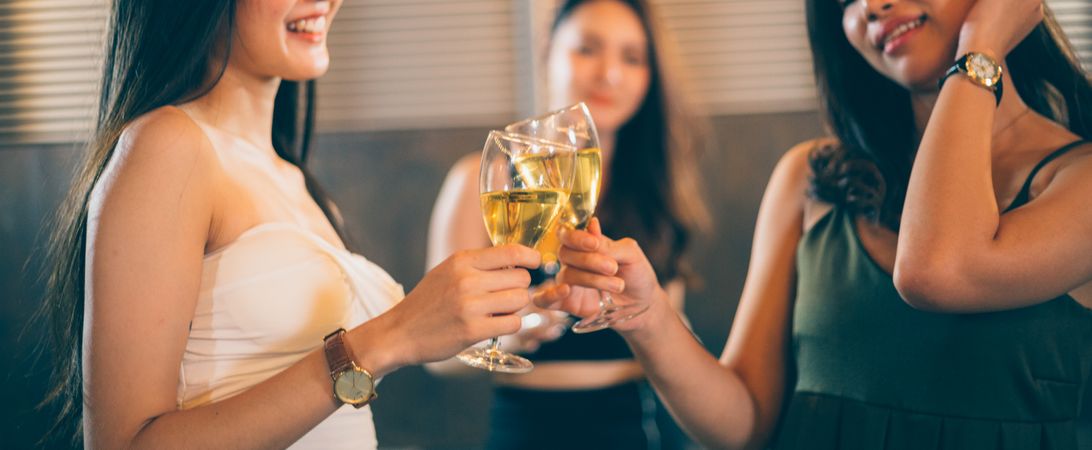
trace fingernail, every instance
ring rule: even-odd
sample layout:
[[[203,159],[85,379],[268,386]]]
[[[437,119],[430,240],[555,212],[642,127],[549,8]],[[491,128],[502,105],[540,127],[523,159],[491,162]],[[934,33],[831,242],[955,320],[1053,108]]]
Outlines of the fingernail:
[[[625,288],[625,284],[624,280],[618,279],[618,280],[613,283],[612,283],[614,287],[613,292],[619,294],[623,292]]]

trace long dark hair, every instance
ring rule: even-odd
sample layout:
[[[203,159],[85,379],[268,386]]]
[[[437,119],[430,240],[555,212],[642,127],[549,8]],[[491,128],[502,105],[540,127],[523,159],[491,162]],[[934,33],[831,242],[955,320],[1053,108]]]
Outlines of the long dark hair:
[[[180,104],[204,95],[217,83],[224,72],[232,46],[236,8],[236,0],[196,0],[185,2],[170,2],[135,0],[117,0],[112,3],[106,38],[101,87],[95,130],[67,197],[55,216],[46,257],[49,265],[46,282],[47,290],[39,315],[49,330],[48,350],[53,358],[53,380],[43,404],[57,404],[59,414],[51,433],[70,436],[76,444],[81,440],[82,391],[81,357],[84,298],[86,236],[89,195],[110,159],[125,127],[141,116],[161,107]],[[343,228],[335,216],[333,206],[305,168],[313,119],[313,83],[282,82],[275,101],[273,128],[273,142],[277,155],[301,168],[311,194],[343,237]]]
[[[665,281],[681,277],[694,277],[685,263],[684,256],[695,232],[707,228],[710,220],[700,187],[697,161],[701,154],[705,135],[702,123],[677,89],[678,85],[672,71],[676,65],[670,58],[674,56],[652,9],[644,0],[616,0],[635,11],[645,31],[648,42],[647,54],[651,75],[648,91],[638,110],[619,130],[610,169],[609,185],[605,186],[598,215],[602,218],[606,234],[613,236],[630,236],[637,240],[647,254],[661,280]],[[593,0],[566,0],[559,8],[551,29],[553,33],[580,6]]]
[[[814,175],[811,185],[811,194],[820,200],[844,207],[853,213],[864,216],[897,231],[915,153],[918,133],[912,111],[909,91],[873,69],[849,43],[842,28],[843,9],[836,0],[807,0],[806,15],[816,80],[825,124],[838,142],[821,145],[813,151],[810,161]],[[1015,89],[1031,109],[1061,124],[1086,140],[1092,137],[1092,86],[1050,11],[1046,9],[1045,19],[1006,58]]]

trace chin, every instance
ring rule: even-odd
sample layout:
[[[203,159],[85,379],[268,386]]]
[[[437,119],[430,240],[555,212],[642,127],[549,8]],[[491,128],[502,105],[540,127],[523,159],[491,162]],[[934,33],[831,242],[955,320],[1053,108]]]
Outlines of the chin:
[[[884,76],[910,91],[918,92],[927,91],[936,91],[938,81],[943,75],[947,67],[942,67],[932,62],[928,63],[916,63],[907,61],[897,67],[889,67]]]
[[[602,130],[618,130],[623,124],[625,117],[621,117],[621,113],[613,108],[593,105],[589,103],[589,108],[592,113],[596,128]]]
[[[329,60],[323,61],[316,61],[311,64],[294,64],[281,78],[292,81],[304,81],[319,78],[327,73],[329,66]]]
[[[306,81],[315,79],[319,78],[324,75],[327,71],[324,70],[320,71],[302,71],[282,76],[282,79],[289,81]]]

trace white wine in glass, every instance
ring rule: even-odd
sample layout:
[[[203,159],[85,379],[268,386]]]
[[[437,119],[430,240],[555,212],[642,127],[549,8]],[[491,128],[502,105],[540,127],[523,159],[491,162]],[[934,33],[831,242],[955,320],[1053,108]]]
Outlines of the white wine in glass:
[[[562,218],[548,231],[539,248],[544,255],[557,254],[560,247],[560,227],[565,226],[577,229],[585,229],[594,215],[601,192],[602,174],[602,155],[598,134],[589,110],[583,102],[569,107],[508,125],[506,131],[545,140],[565,143],[577,149],[572,189],[567,206],[562,214]],[[628,305],[617,302],[607,292],[600,292],[600,312],[594,316],[583,319],[572,326],[572,330],[577,333],[586,333],[605,329],[616,323],[635,317],[648,310],[648,305]],[[533,173],[539,169],[538,164],[518,165],[520,172]]]
[[[568,145],[493,130],[487,139],[482,158],[480,176],[480,196],[484,223],[493,245],[518,244],[533,248],[559,219],[567,205],[572,186],[576,150]],[[499,338],[493,338],[487,348],[472,347],[460,353],[457,358],[465,364],[485,370],[512,373],[523,373],[534,369],[530,360],[499,350]],[[531,166],[537,167],[532,171],[525,168]]]

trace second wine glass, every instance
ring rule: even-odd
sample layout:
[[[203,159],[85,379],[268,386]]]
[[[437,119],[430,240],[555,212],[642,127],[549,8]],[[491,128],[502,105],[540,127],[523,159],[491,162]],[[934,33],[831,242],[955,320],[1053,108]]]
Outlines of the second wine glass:
[[[480,194],[483,217],[488,234],[494,246],[516,243],[533,248],[556,222],[567,205],[572,187],[576,150],[565,144],[497,131],[489,133],[482,156],[480,175]],[[525,373],[534,367],[530,360],[499,350],[499,338],[493,338],[487,348],[470,348],[457,355],[458,359],[468,365],[485,370],[512,373]]]
[[[575,105],[508,125],[506,131],[539,139],[567,144],[577,149],[572,189],[568,204],[556,225],[547,233],[539,247],[547,260],[556,254],[560,248],[559,234],[561,226],[584,230],[594,215],[601,192],[602,176],[602,153],[597,131],[588,107],[582,102]],[[600,312],[594,316],[583,319],[572,326],[574,333],[589,333],[607,328],[614,324],[637,316],[646,311],[649,305],[624,304],[616,301],[609,293],[600,292]]]

